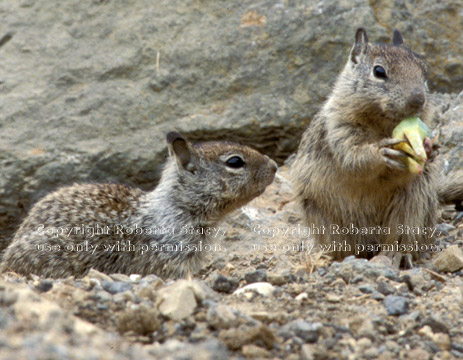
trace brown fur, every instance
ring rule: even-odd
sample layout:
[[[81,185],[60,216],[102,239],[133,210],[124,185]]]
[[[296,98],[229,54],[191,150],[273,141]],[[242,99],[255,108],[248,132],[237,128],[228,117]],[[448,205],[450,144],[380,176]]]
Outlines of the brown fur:
[[[159,184],[155,190],[148,192],[118,184],[78,184],[62,188],[40,200],[31,210],[3,255],[3,260],[0,266],[1,271],[11,270],[23,274],[34,274],[50,277],[84,276],[92,267],[106,273],[143,274],[156,274],[163,277],[179,277],[198,270],[203,253],[201,246],[209,245],[210,238],[203,232],[215,227],[226,214],[240,207],[262,193],[273,180],[277,167],[274,161],[252,149],[238,144],[214,142],[191,145],[179,133],[171,132],[167,137],[171,156],[165,167]],[[244,161],[244,166],[230,167],[229,160],[237,157]],[[119,249],[110,247],[119,244]],[[77,245],[84,247],[76,251]]]
[[[410,116],[418,116],[429,125],[433,116],[433,109],[429,102],[426,86],[426,65],[417,55],[403,45],[400,33],[395,33],[393,45],[369,43],[365,31],[359,28],[348,62],[336,81],[332,94],[304,133],[294,162],[290,168],[297,199],[303,211],[307,225],[326,226],[325,234],[314,235],[317,244],[347,243],[351,247],[334,253],[337,259],[356,253],[357,245],[382,244],[390,246],[379,247],[373,251],[365,251],[359,255],[370,257],[379,250],[391,250],[393,245],[432,244],[433,238],[423,235],[401,235],[396,232],[399,225],[418,227],[434,227],[438,207],[437,186],[438,167],[434,157],[426,163],[423,174],[414,176],[406,169],[400,168],[400,160],[397,153],[390,153],[390,137],[395,126],[403,119]],[[379,234],[371,231],[365,235],[353,234],[339,235],[330,231],[331,224],[343,227],[374,227],[379,226],[390,229],[390,234]],[[373,69],[379,65],[386,69],[387,79],[375,77]],[[418,258],[420,253],[413,252],[414,257]]]
[[[442,184],[439,186],[438,193],[439,199],[442,204],[455,204],[458,211],[463,211],[463,171],[456,171],[458,172],[448,174],[445,179],[442,180]]]

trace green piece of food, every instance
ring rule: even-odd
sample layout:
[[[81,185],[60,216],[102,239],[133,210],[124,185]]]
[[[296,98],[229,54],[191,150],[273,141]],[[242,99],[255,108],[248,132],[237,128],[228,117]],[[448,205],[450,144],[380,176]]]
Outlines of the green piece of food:
[[[420,162],[424,163],[427,159],[427,155],[423,142],[426,137],[430,137],[430,131],[426,124],[422,122],[420,118],[416,117],[412,117],[404,119],[394,129],[391,137],[399,139],[407,141],[396,145],[394,148],[399,149],[410,155],[420,163]]]
[[[411,117],[403,120],[393,129],[392,137],[397,139],[404,140],[404,142],[397,144],[393,147],[394,149],[401,150],[409,155],[402,160],[412,174],[422,174],[424,165],[427,159],[427,154],[425,146],[425,139],[430,137],[430,131],[426,124],[422,122],[420,118],[416,117]]]

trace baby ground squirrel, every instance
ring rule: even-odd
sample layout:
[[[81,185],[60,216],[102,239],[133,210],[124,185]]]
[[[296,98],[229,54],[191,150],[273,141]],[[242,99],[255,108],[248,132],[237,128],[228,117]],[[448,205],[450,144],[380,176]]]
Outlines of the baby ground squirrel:
[[[158,186],[151,192],[116,184],[77,184],[62,188],[46,196],[33,207],[4,253],[0,271],[10,270],[23,274],[31,273],[48,277],[84,276],[91,268],[107,273],[140,274],[154,274],[164,277],[181,277],[198,270],[202,256],[202,251],[208,243],[206,233],[212,228],[228,213],[242,206],[261,194],[273,180],[277,169],[276,163],[268,157],[248,147],[228,142],[209,142],[191,145],[177,132],[171,132],[166,136],[170,155]],[[116,245],[124,251],[114,250]]]
[[[346,65],[337,80],[330,96],[304,133],[290,171],[296,196],[305,216],[307,226],[325,226],[325,232],[313,236],[322,249],[331,243],[335,260],[353,254],[370,257],[384,248],[378,245],[427,245],[434,241],[428,232],[424,234],[423,227],[434,227],[440,199],[447,202],[456,202],[463,197],[463,176],[450,184],[438,184],[439,170],[434,156],[438,154],[433,148],[421,176],[410,173],[400,160],[405,154],[392,148],[399,141],[391,138],[392,131],[405,117],[418,116],[429,125],[434,113],[428,98],[426,82],[426,65],[419,56],[403,45],[403,39],[399,31],[394,31],[392,44],[370,44],[365,29],[361,28],[356,31],[355,40]],[[408,227],[419,228],[419,234],[402,232]],[[355,228],[366,228],[366,234],[355,234]],[[413,251],[413,257],[418,258],[420,254]],[[405,266],[412,265],[409,257]],[[339,229],[344,227],[348,229],[341,233]],[[408,251],[411,247],[398,249]]]

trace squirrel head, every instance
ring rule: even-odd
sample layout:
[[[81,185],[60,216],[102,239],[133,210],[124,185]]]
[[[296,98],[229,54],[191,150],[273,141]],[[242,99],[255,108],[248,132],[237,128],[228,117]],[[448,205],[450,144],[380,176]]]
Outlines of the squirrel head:
[[[354,44],[351,50],[348,61],[343,73],[343,92],[350,88],[350,93],[368,113],[377,112],[379,116],[400,122],[405,117],[419,115],[425,108],[427,101],[427,89],[426,80],[427,68],[420,56],[404,46],[402,35],[398,30],[394,30],[392,44],[370,44],[365,29],[360,28],[356,31]]]
[[[176,132],[170,132],[166,135],[171,159],[166,170],[174,179],[176,189],[175,194],[179,202],[207,216],[220,218],[229,212],[244,205],[262,193],[273,180],[277,169],[276,163],[268,157],[249,147],[234,143],[226,142],[208,142],[196,144],[191,144],[180,134]]]

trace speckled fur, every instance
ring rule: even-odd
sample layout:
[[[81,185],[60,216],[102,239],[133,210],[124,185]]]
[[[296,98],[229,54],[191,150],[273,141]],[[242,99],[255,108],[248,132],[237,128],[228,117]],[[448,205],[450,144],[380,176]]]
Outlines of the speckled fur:
[[[364,42],[358,36],[346,65],[337,80],[331,95],[304,133],[294,162],[291,168],[291,174],[297,199],[303,211],[307,225],[327,226],[326,234],[314,235],[316,242],[320,244],[330,244],[334,241],[341,242],[345,241],[351,245],[351,251],[338,251],[334,253],[336,260],[355,253],[356,244],[406,244],[413,244],[415,240],[422,244],[430,244],[434,239],[425,236],[411,235],[397,235],[397,225],[420,226],[431,226],[435,224],[438,205],[436,178],[438,174],[438,166],[435,160],[427,162],[423,174],[418,176],[412,175],[407,169],[401,170],[388,167],[381,150],[383,141],[390,138],[394,127],[403,119],[410,116],[418,116],[429,125],[434,114],[428,98],[425,80],[427,67],[420,58],[402,44],[370,44],[365,33]],[[391,235],[344,235],[330,234],[329,227],[332,223],[341,226],[369,227],[377,225],[391,229]],[[386,69],[388,77],[387,82],[374,77],[372,68],[379,64]],[[411,98],[413,92],[425,97],[425,102],[417,108]],[[360,254],[369,257],[371,253]],[[420,254],[414,253],[415,259]]]
[[[208,236],[201,234],[182,234],[182,227],[201,229],[215,226],[228,213],[240,207],[262,193],[272,181],[277,167],[274,161],[251,148],[231,143],[212,142],[192,145],[187,142],[177,133],[169,133],[168,138],[170,155],[157,188],[151,192],[144,192],[139,189],[116,184],[77,184],[63,188],[46,196],[33,207],[17,232],[12,242],[3,255],[2,271],[10,270],[23,274],[34,274],[56,278],[71,276],[83,276],[92,268],[106,273],[143,274],[154,274],[164,277],[180,277],[199,269],[202,252],[184,250],[187,245],[191,247],[209,244]],[[169,229],[171,233],[159,234],[120,234],[122,229],[135,229],[135,227],[142,229]],[[225,165],[226,159],[238,154],[247,164],[240,169],[231,169]],[[71,245],[82,244],[86,241],[97,248],[93,254],[88,251],[67,251]],[[142,253],[143,246],[180,246],[184,247],[175,251],[146,251]],[[112,230],[92,237],[76,231],[83,226],[87,229],[108,228]],[[77,229],[73,234],[46,234],[47,229]],[[118,243],[126,245],[125,251],[106,251],[103,245],[113,245]],[[45,245],[59,245],[61,250],[56,252],[36,248]],[[180,144],[177,148],[173,145],[175,140]],[[133,248],[128,247],[129,241]]]
[[[439,199],[442,204],[456,204],[458,211],[463,211],[463,171],[457,171],[449,174],[443,179],[440,181],[439,192],[438,190]]]

